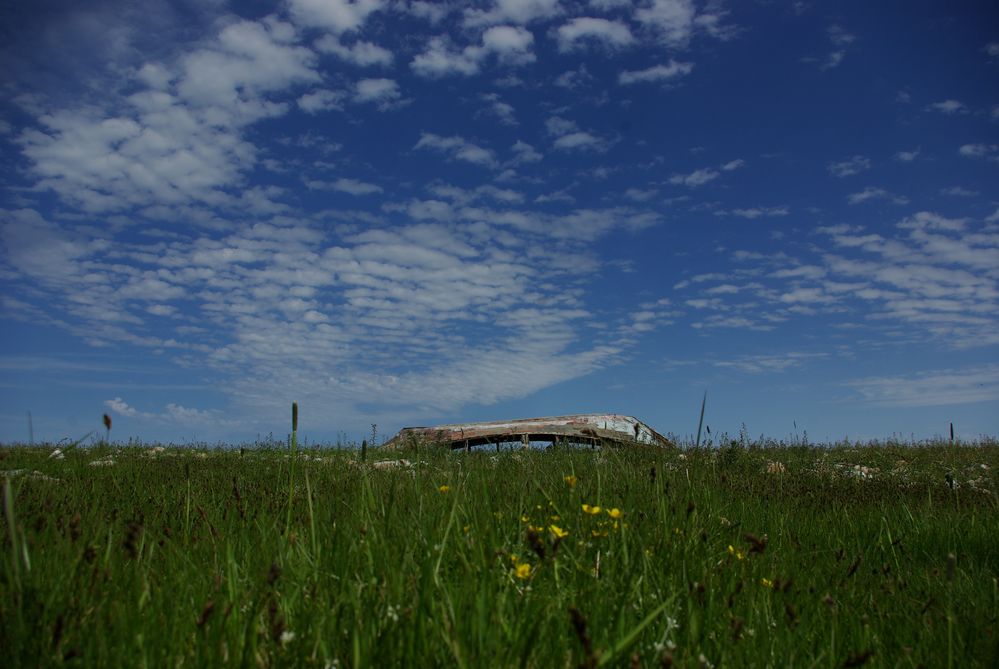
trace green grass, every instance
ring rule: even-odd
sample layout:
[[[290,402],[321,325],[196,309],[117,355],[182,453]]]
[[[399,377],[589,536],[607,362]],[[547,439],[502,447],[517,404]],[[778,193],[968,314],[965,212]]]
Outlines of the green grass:
[[[996,666],[999,661],[999,501],[999,446],[919,447],[746,448],[676,451],[632,449],[478,452],[368,453],[369,463],[356,463],[357,452],[299,449],[294,468],[285,450],[207,451],[117,447],[73,448],[61,459],[49,458],[52,448],[0,448],[0,470],[8,482],[0,570],[0,666],[449,666],[476,667],[662,666],[889,667]],[[374,469],[379,459],[402,456],[414,462],[411,468]],[[784,473],[767,473],[769,462],[783,464]],[[584,513],[583,504],[602,507],[599,514]],[[556,539],[552,524],[569,535]],[[105,457],[114,465],[90,466]]]

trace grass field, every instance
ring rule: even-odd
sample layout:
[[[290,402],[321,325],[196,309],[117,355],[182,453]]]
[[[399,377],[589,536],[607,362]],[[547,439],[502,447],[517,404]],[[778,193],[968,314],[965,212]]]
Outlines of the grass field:
[[[293,459],[284,449],[208,449],[95,446],[53,455],[53,447],[0,447],[5,515],[0,583],[0,666],[103,666],[534,667],[657,666],[714,667],[999,666],[999,445],[972,445],[758,448],[748,445],[668,451],[647,449],[385,453],[371,448],[364,464],[355,450],[300,449]],[[381,459],[402,457],[410,464],[375,465]]]

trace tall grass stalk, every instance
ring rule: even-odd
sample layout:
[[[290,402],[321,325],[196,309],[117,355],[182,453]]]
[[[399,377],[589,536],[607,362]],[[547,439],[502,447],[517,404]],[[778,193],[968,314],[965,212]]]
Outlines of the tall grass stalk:
[[[295,468],[297,457],[297,438],[298,416],[298,407],[297,402],[292,402],[292,429],[289,450],[289,489],[285,530],[285,535],[288,536],[291,528],[294,496],[295,476]]]
[[[696,439],[695,448],[699,448],[700,443],[705,411],[706,403],[706,397],[707,391],[705,391],[702,399],[702,403],[701,407]]]

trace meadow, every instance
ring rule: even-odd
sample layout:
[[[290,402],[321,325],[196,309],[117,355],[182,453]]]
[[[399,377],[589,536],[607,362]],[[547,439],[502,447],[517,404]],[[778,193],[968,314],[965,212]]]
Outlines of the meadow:
[[[796,446],[740,442],[721,446],[664,450],[641,447],[451,452],[431,448],[402,452],[322,448],[206,448],[100,444],[54,451],[54,445],[0,447],[4,517],[0,589],[0,666],[253,667],[586,667],[995,667],[999,663],[999,448],[994,442]]]

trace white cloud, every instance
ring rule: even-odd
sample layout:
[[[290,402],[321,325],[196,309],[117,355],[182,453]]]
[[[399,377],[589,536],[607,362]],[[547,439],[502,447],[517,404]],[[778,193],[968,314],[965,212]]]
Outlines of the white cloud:
[[[405,11],[412,15],[425,20],[435,26],[457,9],[451,2],[442,2],[438,0],[429,1],[421,0],[413,0],[408,2],[397,5],[400,10]]]
[[[979,192],[968,189],[961,186],[954,186],[948,188],[940,189],[942,194],[958,197],[971,197],[979,195]]]
[[[697,187],[708,183],[720,176],[720,173],[710,168],[702,168],[688,174],[675,174],[669,178],[669,182],[674,185],[683,185],[689,187]]]
[[[582,47],[588,43],[597,43],[609,48],[621,48],[631,45],[635,40],[627,25],[619,21],[588,17],[577,17],[559,27],[556,33],[560,52],[569,52]]]
[[[849,204],[854,205],[876,199],[892,201],[890,202],[900,205],[908,204],[908,198],[891,193],[882,188],[872,187],[867,187],[862,191],[851,194],[847,198]]]
[[[827,166],[828,171],[834,176],[840,178],[854,175],[871,168],[871,160],[859,154],[845,160],[837,162],[831,163]]]
[[[953,99],[949,99],[944,101],[933,103],[928,105],[927,109],[948,115],[952,115],[960,112],[965,114],[968,110],[962,102]]]
[[[579,131],[558,137],[553,144],[553,148],[564,151],[583,150],[603,152],[608,148],[606,141],[599,138],[587,132]]]
[[[358,81],[355,87],[354,101],[358,103],[375,103],[381,111],[388,109],[398,102],[401,96],[398,85],[394,80],[383,78],[365,79]]]
[[[459,51],[453,49],[449,40],[444,37],[432,37],[425,50],[413,58],[410,64],[411,69],[420,76],[434,78],[452,75],[470,76],[478,73],[482,64],[492,55],[502,64],[512,66],[524,65],[533,62],[536,58],[532,50],[534,35],[522,27],[504,26],[496,26],[484,31],[480,45],[470,45]]]
[[[472,9],[466,9],[464,13],[464,22],[467,27],[477,27],[502,23],[510,23],[523,25],[536,20],[551,18],[562,13],[558,0],[496,0],[490,10]]]
[[[913,374],[862,378],[845,384],[858,391],[865,402],[883,406],[910,407],[942,406],[993,401],[999,399],[999,365],[993,364],[973,367],[930,371]]]
[[[289,7],[292,15],[299,25],[327,29],[337,34],[352,31],[361,28],[369,16],[383,7],[385,3],[381,0],[288,0]]]
[[[218,412],[185,407],[174,403],[170,403],[166,405],[166,410],[163,418],[177,422],[186,426],[199,425],[217,422],[219,418]]]
[[[521,27],[503,26],[498,26],[487,29],[482,37],[482,49],[485,54],[495,54],[500,63],[516,66],[534,62],[536,58],[532,51],[534,37],[531,32]]]
[[[599,10],[606,11],[616,9],[631,8],[633,0],[589,0],[588,5],[592,8]]]
[[[439,151],[448,155],[450,159],[463,161],[487,167],[495,167],[497,162],[492,151],[477,146],[458,136],[445,137],[430,133],[424,132],[414,148],[419,149],[424,148]]]
[[[347,178],[339,178],[332,185],[332,189],[354,195],[365,195],[379,193],[384,190],[378,185]]]
[[[213,45],[184,56],[181,60],[182,73],[176,86],[180,99],[199,106],[225,109],[234,120],[254,121],[260,118],[273,115],[279,110],[258,99],[260,94],[283,90],[298,82],[314,82],[320,79],[314,69],[316,57],[309,49],[294,45],[295,33],[289,24],[266,19],[260,22],[241,21],[224,28]]]
[[[913,215],[904,219],[897,224],[899,228],[910,230],[924,230],[928,229],[933,230],[959,233],[965,230],[966,226],[966,219],[961,219],[947,218],[933,212],[921,211]]]
[[[812,259],[795,259],[785,255],[738,251],[732,254],[742,265],[733,275],[750,281],[738,283],[731,274],[714,273],[701,284],[689,281],[679,283],[674,289],[697,291],[684,302],[696,309],[718,312],[719,319],[699,319],[692,326],[702,328],[718,327],[763,328],[794,318],[819,316],[840,327],[864,328],[873,342],[877,331],[889,342],[925,343],[929,338],[953,349],[999,345],[999,252],[999,233],[986,222],[976,225],[971,219],[951,218],[929,211],[921,211],[900,220],[886,235],[843,224],[818,228],[813,231],[829,238],[815,247]]]
[[[116,397],[113,399],[107,400],[103,403],[107,408],[116,414],[129,417],[133,417],[138,415],[138,411],[125,402],[120,397]]]
[[[989,42],[983,49],[988,56],[992,57],[999,57],[999,42]]]
[[[546,120],[546,129],[549,134],[557,137],[563,135],[578,131],[578,126],[574,121],[558,116],[552,116]]]
[[[913,162],[918,158],[921,150],[917,149],[912,151],[900,151],[895,154],[895,160],[906,163]]]
[[[341,91],[336,91],[325,89],[319,89],[306,94],[298,98],[297,103],[302,110],[310,114],[314,114],[325,111],[334,110],[342,110],[345,94]]]
[[[855,36],[847,32],[840,26],[834,24],[827,29],[827,34],[830,41],[834,48],[820,64],[820,68],[824,70],[832,69],[838,67],[842,62],[846,55],[846,49],[856,40]]]
[[[745,161],[742,159],[735,159],[724,164],[719,168],[725,171],[732,171],[740,168],[745,165]]]
[[[235,206],[242,200],[234,189],[257,158],[255,148],[241,136],[243,127],[258,120],[285,114],[288,105],[270,100],[269,95],[285,92],[294,85],[318,81],[313,52],[295,45],[293,27],[270,18],[259,22],[241,21],[226,26],[215,38],[193,52],[180,56],[174,64],[142,69],[146,81],[169,89],[142,88],[129,96],[109,102],[107,114],[94,107],[56,111],[39,117],[39,127],[23,131],[17,139],[30,163],[29,172],[37,177],[36,188],[54,190],[64,201],[90,213],[108,213],[138,207],[169,209],[188,205]],[[169,71],[170,76],[150,77],[150,70]]]
[[[645,202],[655,198],[659,192],[658,189],[653,188],[649,189],[628,188],[624,194],[626,198],[636,202]]]
[[[751,220],[766,217],[782,217],[789,214],[789,208],[784,205],[779,207],[761,207],[739,208],[729,211],[721,210],[714,213],[719,216],[730,215]]]
[[[571,90],[584,86],[593,81],[594,77],[590,74],[585,65],[585,63],[581,63],[578,69],[565,71],[554,80],[554,84],[559,87]]]
[[[664,43],[672,47],[683,47],[689,41],[695,30],[696,8],[691,0],[653,0],[650,4],[639,8],[634,15],[635,19],[656,32]]]
[[[341,43],[339,39],[330,34],[316,41],[315,46],[319,52],[332,54],[349,63],[360,66],[377,66],[388,67],[392,65],[394,57],[391,51],[370,42],[359,41],[347,46]]]
[[[739,356],[725,360],[712,361],[713,366],[726,369],[732,369],[749,374],[768,373],[779,373],[802,367],[807,361],[825,357],[823,353],[804,353],[792,351],[778,355],[753,355]]]
[[[512,161],[514,165],[537,162],[543,159],[544,156],[529,144],[518,139],[511,148],[515,155]]]
[[[462,52],[452,51],[446,38],[436,37],[430,40],[424,52],[414,57],[410,64],[411,69],[418,75],[426,77],[440,77],[457,74],[467,76],[475,75],[479,70],[480,52],[474,47],[468,47]]]
[[[999,145],[989,145],[982,143],[963,144],[959,149],[959,154],[964,157],[978,159],[982,159],[993,162],[999,162]]]
[[[573,151],[578,150],[604,152],[610,148],[611,143],[589,132],[581,130],[574,121],[558,116],[552,116],[547,119],[545,124],[547,133],[556,138],[553,143],[553,148],[562,151]]]
[[[618,80],[621,85],[628,85],[638,83],[648,83],[668,81],[690,74],[694,67],[694,63],[684,62],[679,62],[672,60],[666,65],[657,65],[640,71],[625,71],[620,73]]]
[[[501,100],[496,93],[490,93],[479,96],[489,105],[479,113],[494,116],[502,125],[514,126],[519,125],[516,116],[516,111],[512,105]]]

